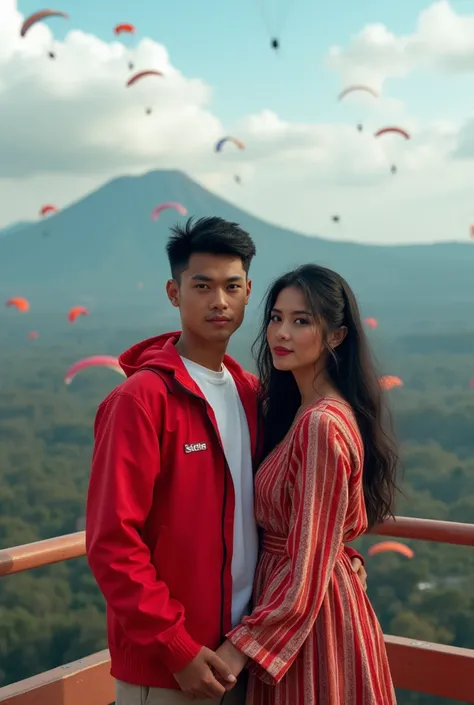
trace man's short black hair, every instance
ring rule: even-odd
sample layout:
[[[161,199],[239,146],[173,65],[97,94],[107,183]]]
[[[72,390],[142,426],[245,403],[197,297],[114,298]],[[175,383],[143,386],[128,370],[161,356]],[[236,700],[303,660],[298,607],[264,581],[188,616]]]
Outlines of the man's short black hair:
[[[247,275],[252,259],[256,253],[256,248],[251,236],[236,223],[217,217],[206,217],[196,220],[189,218],[185,226],[178,225],[171,229],[171,233],[166,248],[171,270],[172,277],[178,280],[182,272],[187,268],[190,257],[194,254],[230,255],[241,258],[244,269]]]

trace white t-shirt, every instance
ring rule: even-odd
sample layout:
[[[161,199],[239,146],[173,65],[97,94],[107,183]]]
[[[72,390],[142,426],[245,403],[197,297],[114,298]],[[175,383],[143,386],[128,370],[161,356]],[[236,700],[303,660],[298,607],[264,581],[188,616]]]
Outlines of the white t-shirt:
[[[232,625],[236,626],[248,612],[258,555],[258,538],[254,510],[254,482],[252,464],[250,436],[247,419],[233,377],[224,366],[220,372],[210,370],[187,359],[181,358],[188,372],[201,391],[214,412],[233,483],[235,495],[234,534],[232,562],[231,566],[233,587],[232,594]]]

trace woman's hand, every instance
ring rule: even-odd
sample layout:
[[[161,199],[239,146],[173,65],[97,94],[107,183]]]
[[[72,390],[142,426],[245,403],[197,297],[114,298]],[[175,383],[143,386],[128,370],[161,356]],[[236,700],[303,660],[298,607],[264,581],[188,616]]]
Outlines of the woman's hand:
[[[352,557],[351,562],[352,570],[356,573],[361,583],[364,590],[367,591],[367,573],[363,564],[361,560],[357,557]]]
[[[229,667],[232,674],[237,678],[238,676],[245,666],[248,660],[247,656],[237,649],[234,646],[229,640],[225,640],[221,646],[216,651],[217,656],[225,662]],[[222,683],[226,688],[226,690],[230,690],[233,686],[228,683]]]

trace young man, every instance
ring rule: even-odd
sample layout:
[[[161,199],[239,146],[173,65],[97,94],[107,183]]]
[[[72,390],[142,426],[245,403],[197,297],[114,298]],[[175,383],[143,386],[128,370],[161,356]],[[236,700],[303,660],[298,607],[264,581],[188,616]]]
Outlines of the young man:
[[[258,551],[257,531],[253,511],[253,477],[257,452],[257,379],[225,354],[230,337],[241,326],[252,286],[247,274],[256,249],[250,236],[235,224],[216,218],[205,218],[174,229],[167,246],[172,278],[166,285],[170,302],[180,310],[181,332],[167,334],[138,343],[119,358],[127,379],[100,404],[95,423],[95,444],[88,497],[86,531],[88,561],[107,603],[108,633],[112,675],[117,679],[117,705],[173,705],[193,700],[195,704],[215,702],[238,705],[245,702],[244,681],[236,683],[228,667],[215,653],[228,631],[248,612]],[[354,568],[364,582],[366,574],[355,552],[351,552]]]

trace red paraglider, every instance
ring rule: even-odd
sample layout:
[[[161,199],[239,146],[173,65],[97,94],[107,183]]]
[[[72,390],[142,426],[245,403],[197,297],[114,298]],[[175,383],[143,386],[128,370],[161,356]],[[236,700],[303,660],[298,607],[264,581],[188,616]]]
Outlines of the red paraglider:
[[[51,17],[61,17],[65,19],[69,19],[69,15],[66,13],[61,11],[46,9],[32,14],[24,21],[20,31],[20,36],[24,37],[32,26],[38,22],[44,19]]]
[[[45,204],[40,210],[40,215],[44,217],[45,216],[58,212],[59,210],[55,205],[51,204]]]
[[[127,81],[126,86],[129,87],[133,85],[138,81],[146,77],[151,76],[163,77],[163,72],[156,70],[145,70],[135,74]],[[147,107],[146,110],[146,114],[149,115],[152,113],[152,107]]]
[[[374,135],[376,137],[382,136],[382,135],[390,133],[397,133],[404,137],[407,140],[411,139],[409,133],[405,130],[399,127],[386,127],[378,130]]]
[[[163,72],[156,70],[145,70],[135,74],[127,81],[126,86],[129,87],[133,85],[138,81],[143,78],[149,76],[154,76],[163,77]]]

